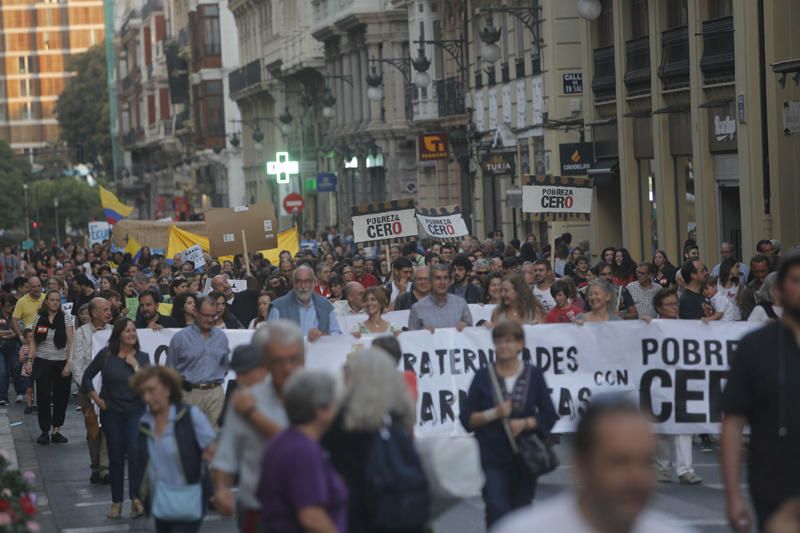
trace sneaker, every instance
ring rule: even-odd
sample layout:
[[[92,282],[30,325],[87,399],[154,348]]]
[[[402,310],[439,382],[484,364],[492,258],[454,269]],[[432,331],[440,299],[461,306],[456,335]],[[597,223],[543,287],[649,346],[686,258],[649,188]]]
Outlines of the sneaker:
[[[24,414],[30,414],[35,412],[35,406],[26,406],[24,409]]]
[[[672,483],[672,476],[670,470],[665,470],[657,469],[657,483]]]
[[[703,483],[703,479],[696,474],[696,473],[692,471],[679,476],[679,480],[681,484],[692,485],[698,485]]]
[[[51,437],[51,439],[52,443],[57,444],[61,444],[68,443],[68,439],[65,437],[59,432],[60,433],[53,433]]]
[[[99,484],[101,480],[101,478],[98,472],[93,472],[90,477],[90,484]]]
[[[50,444],[50,437],[49,433],[45,431],[46,432],[42,432],[40,436],[36,439],[36,442],[41,445],[46,445]]]
[[[76,412],[80,412],[82,409],[82,407],[81,406],[77,406],[75,409]]]
[[[17,395],[15,402],[17,404],[23,404],[25,400],[24,399],[23,395]]]
[[[7,406],[9,402],[5,399],[1,400],[0,401],[0,407]]]

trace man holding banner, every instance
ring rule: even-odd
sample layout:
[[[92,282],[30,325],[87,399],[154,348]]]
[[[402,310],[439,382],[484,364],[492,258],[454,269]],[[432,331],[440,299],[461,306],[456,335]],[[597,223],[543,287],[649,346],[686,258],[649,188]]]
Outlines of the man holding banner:
[[[442,264],[438,264],[431,267],[432,283],[432,290],[430,294],[413,305],[410,310],[408,328],[412,330],[427,329],[432,332],[436,329],[454,327],[461,332],[465,327],[473,325],[472,317],[466,301],[462,298],[448,292],[451,279],[449,266]]]

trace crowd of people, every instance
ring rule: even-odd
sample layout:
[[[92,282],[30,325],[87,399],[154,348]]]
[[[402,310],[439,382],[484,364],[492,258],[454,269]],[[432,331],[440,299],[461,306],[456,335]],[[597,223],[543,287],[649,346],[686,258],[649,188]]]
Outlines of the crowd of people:
[[[765,322],[776,350],[797,354],[800,341],[800,258],[791,252],[782,262],[778,241],[758,241],[757,254],[744,264],[729,243],[722,243],[710,274],[695,243],[687,240],[678,266],[660,249],[647,261],[636,262],[625,248],[608,248],[595,254],[567,233],[541,248],[534,237],[506,242],[499,231],[483,242],[470,236],[457,242],[424,241],[373,249],[360,247],[331,230],[295,255],[283,250],[274,266],[260,254],[221,261],[208,257],[202,269],[181,257],[155,257],[146,246],[135,257],[112,250],[109,244],[48,246],[44,241],[20,255],[8,244],[0,257],[3,283],[0,292],[0,404],[23,403],[26,414],[37,414],[40,446],[68,443],[61,431],[71,395],[83,414],[90,465],[89,483],[110,485],[112,501],[107,517],[115,520],[124,514],[126,464],[131,517],[154,515],[157,531],[198,531],[210,502],[222,514],[236,516],[241,531],[309,531],[338,532],[425,531],[429,524],[430,482],[414,447],[416,380],[412,372],[399,372],[401,330],[491,328],[496,360],[475,374],[460,412],[461,425],[476,436],[485,482],[483,489],[487,525],[503,532],[524,531],[532,519],[557,526],[559,509],[594,531],[676,531],[645,509],[655,482],[673,481],[696,486],[704,481],[692,469],[692,435],[651,436],[644,417],[627,402],[599,402],[582,417],[576,432],[575,462],[582,484],[574,496],[530,512],[540,472],[527,463],[519,447],[551,448],[550,432],[558,418],[542,370],[520,360],[527,325],[663,319]],[[765,369],[750,357],[736,357],[725,401],[727,411],[722,440],[731,523],[742,532],[751,519],[739,493],[738,472],[743,427],[752,424],[751,460],[770,464],[773,445],[797,457],[800,418],[789,406],[800,405],[800,360],[775,356],[780,372],[762,378],[783,394],[755,392],[752,377]],[[372,348],[348,356],[339,393],[335,375],[304,368],[305,344],[327,335],[378,336]],[[798,476],[776,487],[767,481],[799,474],[796,464],[784,472],[750,473],[758,524],[781,516],[780,505],[798,492]],[[141,350],[137,330],[176,328],[162,361]],[[773,421],[754,425],[754,410],[767,396],[783,435],[762,437]],[[251,343],[231,350],[224,329],[255,329]],[[491,306],[490,319],[473,320],[470,304]],[[408,310],[407,325],[387,321],[386,312]],[[92,347],[95,332],[111,330],[107,346]],[[342,329],[351,315],[359,315],[356,327]],[[229,370],[237,375],[232,387],[224,387]],[[714,436],[700,435],[702,446],[711,447]],[[613,499],[628,490],[628,506]],[[758,350],[748,336],[741,345]]]

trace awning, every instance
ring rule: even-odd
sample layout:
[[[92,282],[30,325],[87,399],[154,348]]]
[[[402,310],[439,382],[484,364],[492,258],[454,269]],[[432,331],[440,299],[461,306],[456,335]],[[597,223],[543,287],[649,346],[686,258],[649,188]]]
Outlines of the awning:
[[[618,158],[606,158],[604,159],[598,159],[594,165],[587,171],[588,175],[593,177],[613,175],[618,174],[619,168],[619,162]]]

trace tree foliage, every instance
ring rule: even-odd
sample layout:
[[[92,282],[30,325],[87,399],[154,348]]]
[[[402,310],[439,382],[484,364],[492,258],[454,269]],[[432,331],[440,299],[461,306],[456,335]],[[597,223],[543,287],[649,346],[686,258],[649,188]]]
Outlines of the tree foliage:
[[[56,103],[55,113],[61,128],[61,139],[66,142],[74,163],[91,163],[108,171],[112,163],[112,148],[110,132],[106,60],[104,47],[98,44],[82,54],[72,57],[68,65],[68,70],[75,72]]]
[[[61,237],[63,239],[66,229],[66,221],[69,220],[71,227],[85,232],[88,222],[95,220],[104,220],[99,198],[98,188],[88,185],[85,179],[79,176],[66,176],[62,175],[55,179],[44,179],[34,182],[31,188],[31,218],[35,215],[37,220],[42,224],[42,237],[54,237],[56,229],[54,199],[58,198],[59,202],[58,213]]]
[[[24,197],[23,184],[30,179],[30,166],[25,158],[14,154],[9,145],[4,141],[0,139],[0,188],[3,192],[0,196],[0,228],[8,230],[19,228],[24,235]]]

